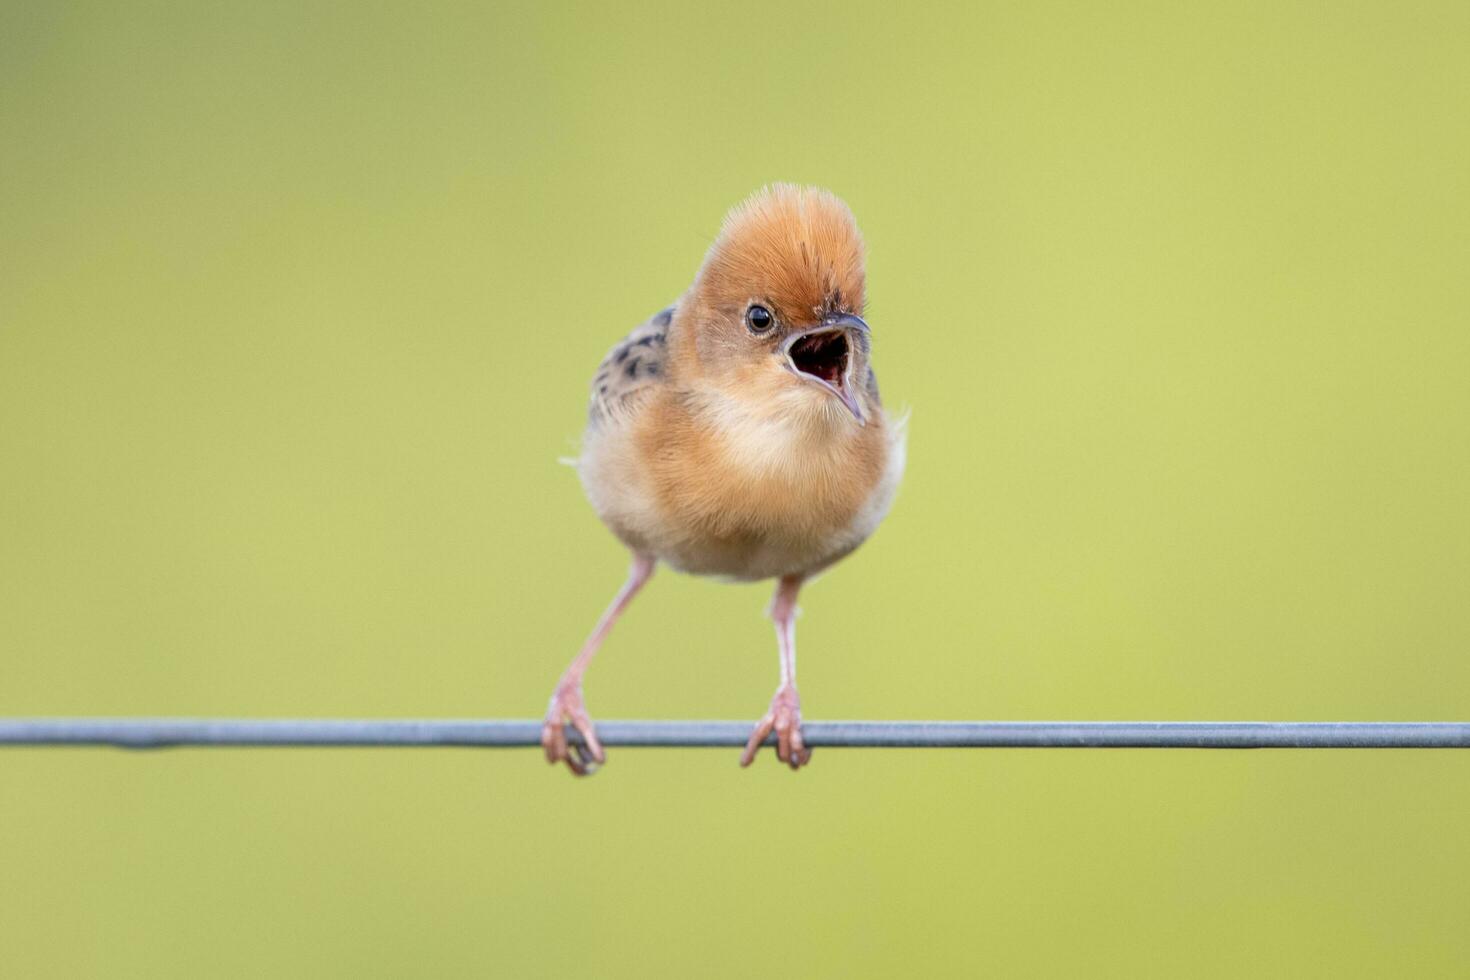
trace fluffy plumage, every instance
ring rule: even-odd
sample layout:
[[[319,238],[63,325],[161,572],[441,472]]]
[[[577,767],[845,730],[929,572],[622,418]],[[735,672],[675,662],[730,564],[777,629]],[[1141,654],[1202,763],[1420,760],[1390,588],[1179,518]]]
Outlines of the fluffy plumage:
[[[818,189],[775,184],[729,212],[692,285],[676,304],[637,328],[609,352],[593,381],[589,418],[578,469],[588,497],[604,522],[635,555],[634,574],[554,694],[543,739],[552,762],[563,758],[579,773],[603,756],[581,702],[580,675],[607,630],[659,560],[685,572],[739,580],[780,579],[774,611],[782,656],[782,687],[746,752],[745,762],[773,726],[780,736],[779,756],[795,768],[810,755],[801,746],[794,678],[794,598],[802,580],[850,553],[875,530],[894,498],[904,463],[903,430],[885,417],[870,361],[870,331],[862,318],[866,296],[863,241],[849,208],[834,195]],[[568,749],[562,722],[569,720],[582,732],[589,748],[582,756]]]

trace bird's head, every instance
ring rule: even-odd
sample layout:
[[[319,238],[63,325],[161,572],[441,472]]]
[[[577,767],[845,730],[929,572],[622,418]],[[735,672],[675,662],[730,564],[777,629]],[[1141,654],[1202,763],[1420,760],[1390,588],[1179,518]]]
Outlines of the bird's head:
[[[673,330],[679,335],[686,373],[745,403],[763,406],[767,411],[800,412],[837,419],[848,415],[862,425],[873,412],[867,392],[870,329],[862,317],[865,300],[864,245],[851,211],[839,198],[824,190],[778,183],[757,193],[729,213],[689,293],[680,304]]]

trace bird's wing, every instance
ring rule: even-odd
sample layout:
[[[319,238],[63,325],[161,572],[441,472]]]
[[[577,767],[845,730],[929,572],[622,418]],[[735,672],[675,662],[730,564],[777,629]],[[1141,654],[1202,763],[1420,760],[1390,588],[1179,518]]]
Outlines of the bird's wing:
[[[589,422],[595,425],[628,411],[642,396],[666,380],[667,333],[673,314],[673,306],[663,310],[635,329],[609,351],[601,363],[591,387]]]

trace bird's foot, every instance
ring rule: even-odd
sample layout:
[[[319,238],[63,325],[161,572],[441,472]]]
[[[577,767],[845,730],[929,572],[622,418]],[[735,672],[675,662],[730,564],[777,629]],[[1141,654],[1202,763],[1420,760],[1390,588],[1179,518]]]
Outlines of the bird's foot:
[[[742,754],[740,762],[742,767],[750,765],[764,740],[774,731],[777,737],[776,749],[779,760],[795,770],[810,761],[811,751],[804,744],[801,727],[800,701],[796,688],[791,685],[782,685],[771,700],[770,709],[755,727]]]
[[[541,735],[541,743],[549,763],[565,762],[574,774],[581,776],[593,773],[605,760],[605,755],[584,704],[579,684],[558,684],[551,698]],[[583,743],[569,742],[566,729],[568,723],[581,735]]]

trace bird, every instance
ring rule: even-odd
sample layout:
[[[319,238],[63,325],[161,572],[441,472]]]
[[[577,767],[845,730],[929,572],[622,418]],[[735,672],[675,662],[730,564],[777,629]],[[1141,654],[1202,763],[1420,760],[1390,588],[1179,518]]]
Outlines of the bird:
[[[795,606],[802,584],[850,554],[870,536],[890,509],[904,470],[907,419],[886,417],[871,361],[873,332],[866,319],[865,244],[851,209],[826,189],[782,183],[765,186],[728,212],[690,287],[673,303],[636,328],[608,352],[595,374],[580,454],[574,462],[586,495],[603,523],[632,553],[626,580],[554,688],[540,736],[545,758],[583,776],[604,764],[606,755],[586,708],[582,687],[587,668],[619,618],[661,562],[681,572],[735,582],[776,580],[769,615],[776,625],[779,686],[741,753],[740,764],[748,767],[773,731],[778,760],[795,770],[809,762],[796,683]]]

